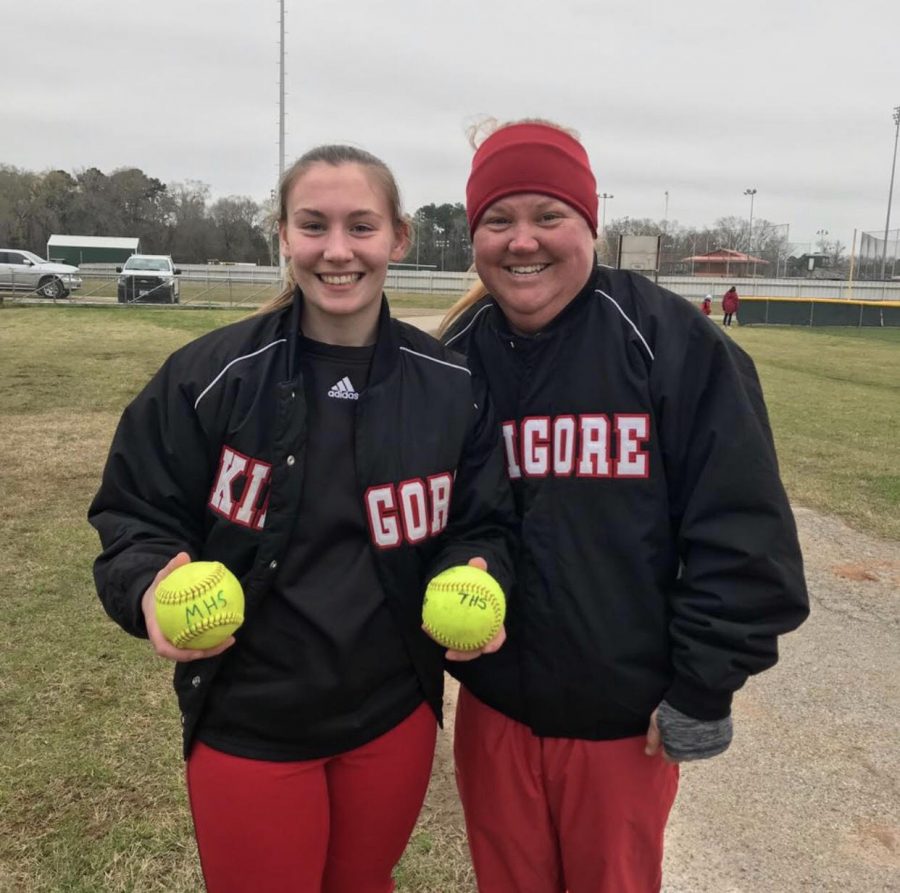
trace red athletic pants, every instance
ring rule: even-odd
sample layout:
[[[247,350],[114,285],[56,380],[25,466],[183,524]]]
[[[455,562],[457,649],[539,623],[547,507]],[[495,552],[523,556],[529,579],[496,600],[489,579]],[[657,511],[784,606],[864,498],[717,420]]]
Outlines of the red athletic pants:
[[[457,782],[464,810],[471,853],[480,893],[650,893],[660,890],[664,830],[678,785],[678,767],[665,762],[660,755],[649,757],[644,754],[645,736],[607,741],[536,737],[527,727],[491,709],[461,687],[457,707],[454,745]]]
[[[186,765],[187,786],[203,872],[209,893],[390,893],[394,888],[391,872],[405,849],[425,797],[434,753],[437,720],[425,703],[394,729],[360,748],[329,758],[290,762],[270,762],[231,756],[196,742]]]

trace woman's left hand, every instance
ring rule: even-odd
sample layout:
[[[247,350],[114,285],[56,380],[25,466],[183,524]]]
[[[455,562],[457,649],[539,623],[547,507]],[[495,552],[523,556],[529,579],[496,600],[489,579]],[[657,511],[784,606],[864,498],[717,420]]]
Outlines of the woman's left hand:
[[[657,719],[658,708],[652,712],[646,738],[645,754],[652,757],[660,753],[665,761],[669,763],[674,764],[678,762],[670,757],[663,746],[661,734],[658,724]]]

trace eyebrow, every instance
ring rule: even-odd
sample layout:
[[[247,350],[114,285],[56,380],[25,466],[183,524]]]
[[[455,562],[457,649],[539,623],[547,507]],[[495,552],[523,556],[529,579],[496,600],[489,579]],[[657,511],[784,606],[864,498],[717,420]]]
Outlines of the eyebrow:
[[[546,196],[536,203],[536,207],[540,209],[544,208],[550,205],[562,204],[565,205],[565,202],[552,196]],[[490,205],[485,213],[495,209],[506,207],[510,197],[505,197],[497,200],[494,204]]]
[[[318,219],[325,219],[327,215],[320,211],[314,208],[299,207],[293,211],[292,216],[303,213]],[[348,217],[353,218],[370,216],[380,218],[383,216],[373,209],[359,209],[349,213]]]

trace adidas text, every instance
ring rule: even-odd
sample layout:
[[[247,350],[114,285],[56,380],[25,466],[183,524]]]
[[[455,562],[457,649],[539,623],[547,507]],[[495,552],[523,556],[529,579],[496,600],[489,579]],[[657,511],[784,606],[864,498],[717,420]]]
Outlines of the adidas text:
[[[329,397],[340,399],[358,400],[359,395],[354,388],[349,378],[345,376],[334,385],[327,393]]]

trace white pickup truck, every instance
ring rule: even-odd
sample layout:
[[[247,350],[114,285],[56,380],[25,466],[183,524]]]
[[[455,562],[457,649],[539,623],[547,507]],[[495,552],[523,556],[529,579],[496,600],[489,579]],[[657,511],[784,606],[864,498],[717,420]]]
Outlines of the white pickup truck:
[[[180,303],[180,284],[176,277],[181,274],[181,270],[176,268],[170,256],[134,254],[121,266],[117,266],[116,270],[119,275],[117,282],[117,298],[119,303]]]

